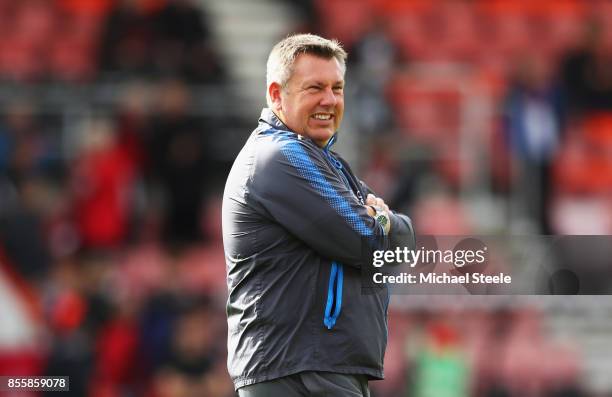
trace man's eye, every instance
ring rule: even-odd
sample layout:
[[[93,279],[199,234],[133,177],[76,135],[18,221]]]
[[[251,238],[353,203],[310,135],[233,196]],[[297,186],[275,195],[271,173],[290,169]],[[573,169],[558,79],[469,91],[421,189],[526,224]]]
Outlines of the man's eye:
[[[342,93],[343,91],[343,87],[339,86],[338,87],[334,87],[333,90],[336,93]]]
[[[317,86],[309,86],[307,89],[308,91],[315,92],[319,91],[319,87]]]

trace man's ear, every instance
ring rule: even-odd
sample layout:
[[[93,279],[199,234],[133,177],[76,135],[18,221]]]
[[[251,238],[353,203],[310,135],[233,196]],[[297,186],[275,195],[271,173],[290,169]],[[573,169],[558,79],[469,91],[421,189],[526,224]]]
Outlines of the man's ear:
[[[268,87],[268,94],[270,98],[272,104],[273,110],[275,110],[280,111],[282,107],[281,104],[281,94],[282,88],[280,84],[276,82],[272,82]]]

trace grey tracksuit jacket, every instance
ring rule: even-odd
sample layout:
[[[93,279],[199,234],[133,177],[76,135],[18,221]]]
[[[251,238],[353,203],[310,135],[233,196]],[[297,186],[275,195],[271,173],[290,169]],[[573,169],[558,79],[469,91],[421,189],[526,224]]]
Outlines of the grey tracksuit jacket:
[[[320,148],[311,141],[292,132],[268,109],[264,109],[258,125],[235,160],[226,183],[223,200],[223,239],[227,265],[228,301],[228,369],[236,388],[305,371],[325,371],[349,374],[362,374],[374,379],[383,379],[383,362],[387,339],[387,312],[389,296],[386,286],[375,288],[362,288],[362,273],[371,266],[371,250],[414,245],[414,234],[409,217],[395,213],[391,214],[391,233],[385,236],[383,227],[367,213],[364,201],[370,191],[351,171],[347,163],[330,150],[335,135],[325,148]]]

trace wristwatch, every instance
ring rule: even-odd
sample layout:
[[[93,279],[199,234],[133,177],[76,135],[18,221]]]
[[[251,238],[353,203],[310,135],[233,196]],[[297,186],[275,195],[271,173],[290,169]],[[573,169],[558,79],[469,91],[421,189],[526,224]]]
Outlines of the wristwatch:
[[[388,215],[386,211],[384,211],[381,207],[375,206],[369,206],[375,211],[375,215],[374,217],[379,223],[383,228],[385,236],[386,235],[388,235],[390,228],[390,220]]]

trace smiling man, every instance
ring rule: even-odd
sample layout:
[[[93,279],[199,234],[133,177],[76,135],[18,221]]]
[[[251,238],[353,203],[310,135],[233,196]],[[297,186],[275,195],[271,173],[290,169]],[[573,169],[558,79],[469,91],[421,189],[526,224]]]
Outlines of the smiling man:
[[[269,105],[288,128],[300,135],[310,138],[320,147],[324,147],[338,129],[344,113],[344,69],[343,58],[324,58],[313,54],[303,53],[295,59],[292,68],[291,79],[283,83],[276,81],[271,75],[268,87]]]
[[[369,396],[368,379],[383,379],[383,363],[387,334],[387,312],[389,297],[387,288],[368,293],[362,293],[361,271],[371,264],[371,252],[401,246],[414,247],[414,234],[409,217],[395,213],[362,182],[354,176],[347,163],[332,150],[344,112],[344,83],[346,53],[338,43],[311,34],[290,36],[278,43],[270,54],[267,65],[267,108],[262,111],[258,125],[237,157],[227,180],[223,202],[223,236],[228,276],[228,368],[240,397],[347,396]]]

